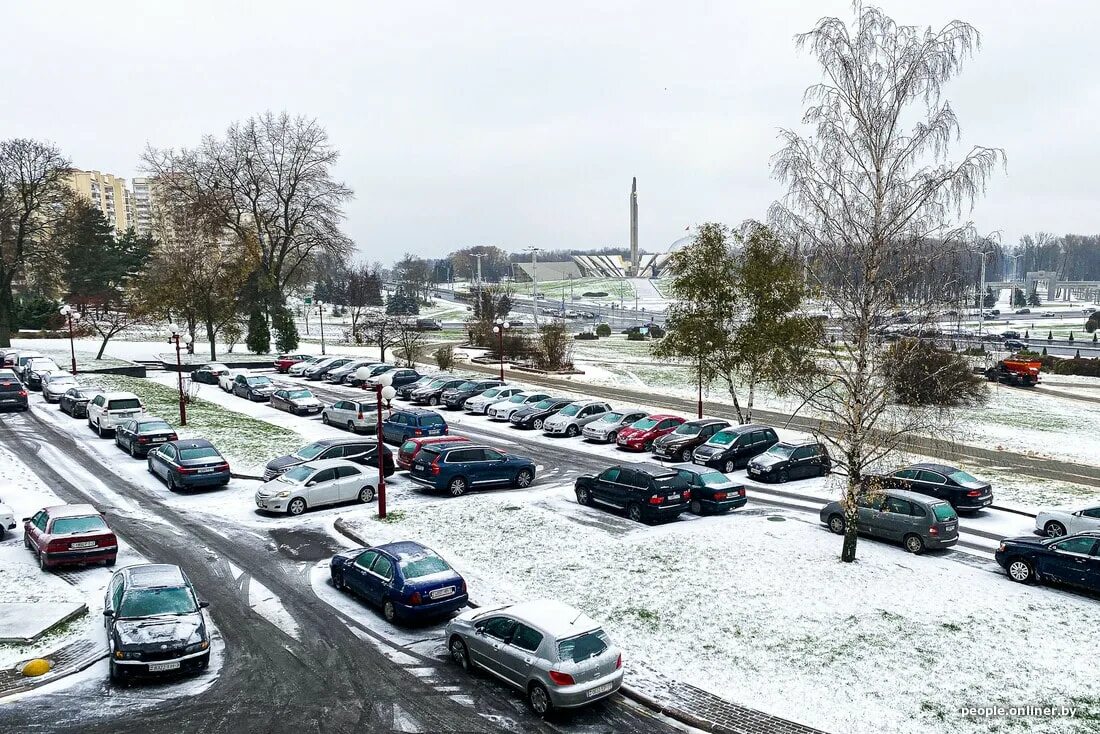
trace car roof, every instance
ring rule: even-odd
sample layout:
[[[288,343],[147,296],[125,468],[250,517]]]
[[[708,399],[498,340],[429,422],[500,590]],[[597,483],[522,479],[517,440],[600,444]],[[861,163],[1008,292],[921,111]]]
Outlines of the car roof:
[[[50,506],[43,508],[51,518],[66,517],[75,517],[101,514],[95,507],[90,504],[70,504]]]
[[[648,418],[655,420],[660,420],[680,418],[682,417],[675,415],[671,414],[657,413],[651,413],[653,414],[648,414]]]
[[[904,469],[925,469],[945,474],[951,474],[958,470],[957,468],[947,465],[930,462],[923,462],[909,465]]]
[[[187,582],[181,569],[177,566],[170,564],[154,564],[150,563],[130,566],[121,570],[131,588],[149,588],[186,586]]]
[[[762,424],[744,424],[740,425],[731,425],[723,429],[723,432],[730,432],[739,433],[757,430],[769,429],[772,427]]]
[[[419,556],[429,553],[437,555],[433,550],[416,542],[407,540],[383,544],[368,548],[385,553],[394,558],[399,560],[413,556]]]
[[[581,399],[577,400],[573,400],[570,404],[575,404],[579,406],[585,406],[593,404],[606,404],[605,400],[593,399]]]
[[[698,419],[685,422],[685,425],[690,425],[707,426],[722,423],[728,424],[728,420],[722,419],[708,418],[710,419],[703,418],[705,419]]]
[[[161,418],[157,416],[149,415],[142,415],[141,417],[137,417],[132,419],[138,423],[159,422],[167,422],[166,420]]]
[[[137,395],[131,392],[117,391],[110,392],[104,392],[98,393],[104,396],[106,400],[119,399],[127,399],[132,398],[137,399]]]
[[[319,445],[327,447],[351,444],[366,443],[377,444],[377,437],[359,437],[357,438],[328,438],[318,440],[305,445]]]
[[[631,469],[648,475],[654,477],[668,476],[677,474],[677,470],[671,467],[665,466],[650,462],[639,462],[620,465],[622,468]]]
[[[522,621],[559,640],[601,628],[599,624],[578,609],[556,600],[534,600],[516,604],[499,610],[499,611]]]
[[[417,415],[422,415],[436,413],[435,411],[424,408],[412,407],[405,407],[407,408],[396,409],[392,411],[392,415],[403,413]]]
[[[196,439],[183,439],[169,442],[179,448],[183,449],[188,448],[214,448],[213,444],[209,441],[205,439],[198,438]]]
[[[898,489],[883,489],[883,493],[887,495],[896,497],[907,500],[914,503],[929,506],[940,504],[947,504],[946,500],[931,497],[911,491]]]
[[[332,459],[327,459],[311,460],[299,466],[301,466],[318,470],[326,469],[341,466],[352,466],[359,470],[360,468],[357,464],[341,458],[334,458]]]

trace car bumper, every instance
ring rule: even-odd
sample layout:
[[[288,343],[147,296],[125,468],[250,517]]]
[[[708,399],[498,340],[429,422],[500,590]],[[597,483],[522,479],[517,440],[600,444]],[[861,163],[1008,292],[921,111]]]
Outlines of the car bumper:
[[[292,497],[281,498],[257,496],[256,494],[255,499],[256,505],[258,509],[274,512],[286,512],[287,506]]]
[[[209,662],[210,652],[209,648],[203,651],[165,660],[149,661],[127,660],[114,660],[115,665],[122,666],[126,674],[147,676],[166,675],[184,672],[192,672],[206,668]]]
[[[645,450],[645,441],[636,441],[630,440],[626,441],[622,440],[617,440],[617,448],[623,450],[640,452]]]
[[[993,499],[991,495],[990,497],[970,502],[958,502],[955,506],[956,511],[978,511],[992,505]]]
[[[116,558],[118,549],[116,545],[107,547],[100,547],[84,550],[57,552],[49,552],[44,554],[44,566],[51,567],[64,565],[102,562]]]
[[[316,415],[322,412],[322,406],[291,407],[290,412],[295,415]]]
[[[418,484],[434,489],[442,489],[446,487],[446,481],[442,480],[439,478],[430,478],[424,477],[410,473],[407,478]]]
[[[623,669],[619,668],[611,674],[586,683],[560,687],[552,686],[548,688],[551,700],[556,708],[574,708],[586,705],[612,695],[620,689],[623,677]]]
[[[652,451],[653,455],[658,457],[670,459],[674,458],[680,455],[684,449],[683,447],[671,446],[661,446],[655,445]]]
[[[463,408],[466,401],[466,399],[464,398],[459,399],[454,398],[450,399],[444,400],[442,404],[451,409],[459,409]]]
[[[698,501],[703,510],[714,512],[719,512],[742,507],[747,503],[748,497],[738,497],[720,501],[699,498]]]
[[[546,425],[544,422],[543,433],[549,435],[566,435],[569,426],[553,425]]]
[[[179,485],[186,487],[200,487],[211,486],[226,483],[231,479],[230,472],[213,472],[215,473],[196,475],[177,475],[176,479]]]
[[[264,402],[270,400],[271,396],[270,394],[265,394],[253,393],[249,396],[249,400],[256,402]]]
[[[643,517],[650,520],[658,520],[674,518],[688,510],[689,506],[688,501],[676,504],[664,505],[657,506],[653,505],[642,505],[643,509]]]
[[[751,478],[760,481],[772,481],[775,477],[777,473],[770,469],[762,469],[756,468],[750,465],[746,469],[746,475]]]
[[[4,400],[0,401],[0,410],[7,409],[25,409],[29,407],[29,401],[25,399],[20,400]]]
[[[416,605],[409,605],[401,603],[394,603],[399,616],[408,619],[434,617],[452,613],[467,606],[468,602],[468,595],[464,593],[443,600]]]
[[[928,536],[923,538],[926,548],[933,549],[940,549],[952,547],[958,543],[959,539],[958,533],[955,536],[947,538],[941,538]]]

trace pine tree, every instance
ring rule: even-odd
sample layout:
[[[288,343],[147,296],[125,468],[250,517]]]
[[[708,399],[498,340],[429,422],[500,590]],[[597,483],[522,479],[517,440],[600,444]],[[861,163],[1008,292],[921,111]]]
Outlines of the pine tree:
[[[1074,336],[1072,331],[1069,333],[1068,340],[1071,343],[1075,342],[1074,341]]]
[[[281,353],[287,353],[298,349],[299,343],[299,335],[291,312],[284,306],[278,306],[272,314],[272,325],[275,331],[276,350]]]
[[[1050,342],[1054,339],[1053,338],[1052,331],[1048,331],[1048,334],[1047,341]]]
[[[269,353],[271,337],[269,328],[261,308],[255,306],[250,314],[246,342],[246,346],[252,353],[260,354]]]
[[[1042,356],[1047,356],[1047,348],[1045,347],[1043,347],[1041,353]]]
[[[1080,359],[1081,357],[1080,351],[1078,348],[1075,353],[1075,359]]]
[[[1029,330],[1025,329],[1025,335],[1024,337],[1025,341],[1029,339]]]

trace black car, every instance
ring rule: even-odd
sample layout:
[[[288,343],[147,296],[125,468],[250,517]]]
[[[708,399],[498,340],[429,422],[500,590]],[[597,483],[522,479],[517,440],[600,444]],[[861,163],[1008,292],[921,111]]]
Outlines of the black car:
[[[743,485],[732,481],[723,473],[710,469],[700,471],[680,466],[679,470],[690,486],[690,511],[694,514],[699,515],[724,513],[743,506],[747,503],[746,489]]]
[[[28,392],[22,383],[17,379],[13,377],[0,378],[0,409],[8,410],[12,409],[24,411],[29,410],[29,403]]]
[[[831,459],[824,444],[811,440],[797,442],[779,442],[763,453],[750,460],[747,466],[747,473],[750,478],[762,481],[774,481],[782,483],[791,480],[827,475],[831,469]]]
[[[691,496],[690,485],[677,469],[650,463],[635,463],[609,467],[597,475],[582,475],[575,480],[575,491],[578,503],[587,506],[597,505],[618,510],[624,510],[632,521],[647,523],[675,518],[688,509]]]
[[[317,441],[303,447],[292,454],[278,457],[268,462],[265,468],[264,481],[269,481],[279,476],[291,468],[309,461],[340,458],[366,466],[377,467],[377,442],[360,438],[336,438]],[[389,447],[383,445],[384,476],[391,476],[395,469],[392,453]]]
[[[1007,349],[1017,351],[1028,349],[1028,344],[1018,339],[1006,339],[1003,346]]]
[[[302,388],[277,389],[270,397],[270,404],[273,408],[297,415],[315,415],[320,413],[325,405],[308,389]]]
[[[653,443],[652,453],[657,456],[675,461],[692,462],[694,449],[711,439],[717,432],[730,426],[729,421],[718,419],[701,419],[683,423],[673,432],[657,438]]]
[[[1002,337],[1007,340],[1011,339],[1018,340],[1022,338],[1020,332],[1013,330],[1006,330],[1000,333]]]
[[[517,428],[541,430],[545,419],[573,402],[571,399],[550,397],[530,406],[514,411],[509,419],[511,426]]]
[[[396,393],[396,397],[405,400],[409,400],[411,395],[414,391],[425,387],[435,380],[440,379],[453,379],[455,376],[445,373],[439,373],[431,375],[423,375],[415,380],[405,383],[400,386],[395,386]]]
[[[753,458],[766,451],[779,441],[776,431],[768,426],[757,424],[748,424],[728,427],[716,433],[708,440],[693,451],[692,457],[695,463],[729,473],[745,466]]]
[[[1081,533],[1054,538],[1017,537],[1004,539],[995,554],[996,562],[1006,570],[1012,580],[1023,583],[1038,581],[1054,581],[1079,587],[1095,592],[1100,591],[1100,531],[1087,531]]]
[[[225,365],[220,363],[208,363],[197,368],[190,373],[190,377],[193,382],[205,384],[218,385],[220,377],[229,372],[229,368]]]
[[[469,398],[479,394],[491,388],[505,385],[501,380],[470,380],[456,387],[444,390],[441,395],[441,404],[451,409],[461,409]]]
[[[879,482],[884,487],[908,490],[947,501],[959,512],[975,512],[992,504],[993,496],[991,485],[955,467],[931,463],[918,463],[885,475],[877,474],[865,474],[865,481],[872,483]]]
[[[152,416],[148,416],[124,421],[115,427],[115,442],[117,447],[128,452],[133,458],[139,458],[147,455],[150,450],[164,443],[177,440],[178,436],[175,430],[163,420]]]
[[[385,373],[389,373],[394,384],[405,384],[396,382],[400,373],[411,373],[416,376],[412,379],[419,379],[419,373],[414,370],[406,369],[398,369],[393,365],[385,363],[376,363],[367,366],[369,371],[369,379]],[[358,369],[348,374],[344,379],[343,384],[353,387],[358,387],[364,384],[364,380],[360,379],[357,375]]]
[[[454,379],[443,381],[438,379],[419,389],[414,391],[410,395],[410,400],[415,404],[436,406],[440,404],[442,399],[442,395],[445,391],[457,388],[464,385],[469,381],[464,378],[454,378]]]
[[[417,319],[416,324],[416,329],[419,331],[439,331],[443,330],[442,324],[439,320],[423,318],[421,319]]]
[[[339,369],[353,361],[351,358],[339,358],[326,365],[308,368],[304,373],[304,377],[309,381],[320,381],[331,371]]]
[[[226,486],[231,480],[230,465],[211,443],[204,439],[189,439],[167,442],[148,452],[147,465],[149,472],[163,479],[169,490],[174,492],[184,488],[217,486]]]
[[[66,413],[75,418],[83,418],[87,417],[87,406],[92,397],[95,395],[95,391],[86,388],[78,387],[68,389],[59,399],[59,410]]]

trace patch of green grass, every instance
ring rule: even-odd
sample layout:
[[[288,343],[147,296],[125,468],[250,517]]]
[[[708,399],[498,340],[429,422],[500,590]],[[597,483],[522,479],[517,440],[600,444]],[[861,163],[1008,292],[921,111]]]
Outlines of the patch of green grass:
[[[386,517],[378,520],[381,522],[392,524],[399,523],[406,519],[406,513],[401,510],[397,510],[393,511],[387,512]]]

